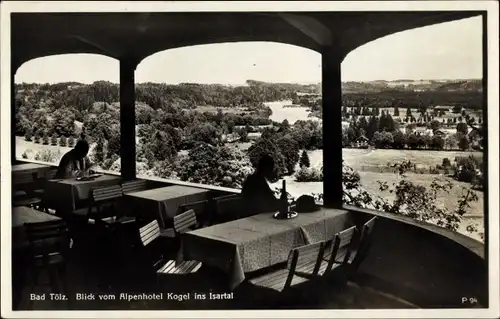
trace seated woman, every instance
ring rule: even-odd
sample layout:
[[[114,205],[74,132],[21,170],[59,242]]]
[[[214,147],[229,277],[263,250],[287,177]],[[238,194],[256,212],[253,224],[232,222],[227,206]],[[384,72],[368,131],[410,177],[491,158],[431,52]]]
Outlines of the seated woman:
[[[272,177],[274,173],[274,162],[273,158],[265,154],[259,161],[255,172],[247,177],[243,185],[241,194],[245,208],[248,210],[247,215],[253,215],[268,212],[274,212],[278,210],[279,206],[279,201],[275,196],[268,183],[268,182]]]
[[[79,140],[76,144],[74,148],[65,154],[61,159],[56,173],[55,178],[60,178],[62,179],[74,177],[80,175],[85,171],[89,169],[91,165],[86,156],[89,150],[89,145],[87,141],[83,140]]]

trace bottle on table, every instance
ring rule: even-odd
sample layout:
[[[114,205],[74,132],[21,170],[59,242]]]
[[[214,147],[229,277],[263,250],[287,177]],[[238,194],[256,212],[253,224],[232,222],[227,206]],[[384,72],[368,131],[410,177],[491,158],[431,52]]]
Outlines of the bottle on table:
[[[279,208],[280,215],[284,216],[285,215],[288,213],[288,200],[286,190],[286,182],[287,181],[283,180],[282,185],[282,187],[280,199],[280,210]]]

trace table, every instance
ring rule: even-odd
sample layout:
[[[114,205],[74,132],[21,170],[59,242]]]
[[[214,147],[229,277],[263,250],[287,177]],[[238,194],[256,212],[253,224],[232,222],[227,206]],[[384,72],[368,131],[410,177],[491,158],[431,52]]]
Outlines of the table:
[[[24,223],[37,223],[55,220],[60,220],[61,218],[50,214],[27,207],[12,207],[12,246],[17,249],[27,246],[28,242],[23,227]]]
[[[301,213],[298,217],[288,220],[273,219],[272,213],[260,214],[237,220],[200,229],[186,233],[182,240],[183,259],[188,260],[195,260],[224,271],[229,277],[230,288],[233,289],[245,280],[245,273],[263,269],[287,261],[288,256],[291,249],[302,245],[332,239],[335,234],[353,225],[352,219],[348,211],[333,209],[322,208],[318,211],[309,213]]]
[[[133,202],[134,207],[140,208],[141,211],[146,211],[152,214],[153,217],[159,219],[160,225],[163,229],[167,227],[167,220],[172,219],[177,214],[179,206],[185,204],[198,201],[202,201],[207,199],[208,190],[192,187],[177,185],[170,186],[129,193],[125,194],[125,198]]]
[[[72,211],[76,210],[81,202],[87,201],[90,197],[91,188],[119,185],[122,179],[118,176],[108,175],[103,175],[89,181],[78,181],[74,178],[64,179],[55,179],[47,181],[45,193],[46,195],[46,201],[49,207],[68,211]]]
[[[36,173],[38,178],[39,177],[43,177],[47,171],[49,171],[53,168],[50,166],[41,164],[33,163],[24,163],[22,164],[13,165],[12,168],[12,172],[14,176],[17,173]]]

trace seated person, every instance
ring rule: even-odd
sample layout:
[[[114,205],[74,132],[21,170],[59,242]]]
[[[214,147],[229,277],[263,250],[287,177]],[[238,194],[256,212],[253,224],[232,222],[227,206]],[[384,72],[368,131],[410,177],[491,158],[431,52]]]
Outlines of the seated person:
[[[55,178],[69,178],[79,176],[85,171],[89,169],[91,165],[86,156],[89,150],[89,145],[87,141],[83,140],[79,140],[76,144],[74,148],[65,154],[61,159],[56,173]]]
[[[279,207],[279,201],[275,196],[268,183],[268,182],[272,177],[274,173],[274,161],[272,157],[265,155],[259,161],[255,172],[247,177],[243,185],[241,194],[244,205],[249,210],[247,215],[253,215],[266,212],[276,212]]]

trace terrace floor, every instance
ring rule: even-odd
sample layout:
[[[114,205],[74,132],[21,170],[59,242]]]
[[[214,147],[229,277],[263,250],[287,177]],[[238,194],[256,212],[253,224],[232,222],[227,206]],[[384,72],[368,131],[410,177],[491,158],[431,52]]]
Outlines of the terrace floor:
[[[281,301],[281,295],[276,299],[264,297],[265,302],[261,301],[263,294],[254,290],[236,289],[231,300],[196,300],[194,294],[225,293],[223,275],[214,270],[202,268],[195,274],[182,278],[173,275],[169,277],[159,278],[142,266],[141,257],[132,250],[119,253],[111,247],[105,248],[99,238],[94,244],[85,243],[85,245],[75,243],[68,264],[66,273],[61,282],[66,284],[66,293],[70,301],[49,300],[50,287],[39,285],[30,290],[26,280],[18,281],[20,289],[14,293],[18,301],[13,310],[149,310],[190,310],[213,309],[280,309],[295,308],[318,309],[378,309],[417,308],[402,300],[379,292],[370,288],[350,282],[344,288],[325,279],[321,285],[311,285],[295,293],[291,303]],[[163,300],[119,300],[120,293],[138,294],[147,293],[163,293]],[[179,301],[169,298],[169,293],[180,294],[190,292],[190,300]],[[75,300],[77,294],[94,294],[97,300]],[[30,293],[41,295],[46,292],[46,301],[30,301]],[[99,295],[104,296],[108,294],[114,295],[117,300],[99,300]],[[22,270],[20,275],[14,278],[22,278]],[[254,300],[258,295],[261,299]],[[22,267],[15,267],[17,271]]]

